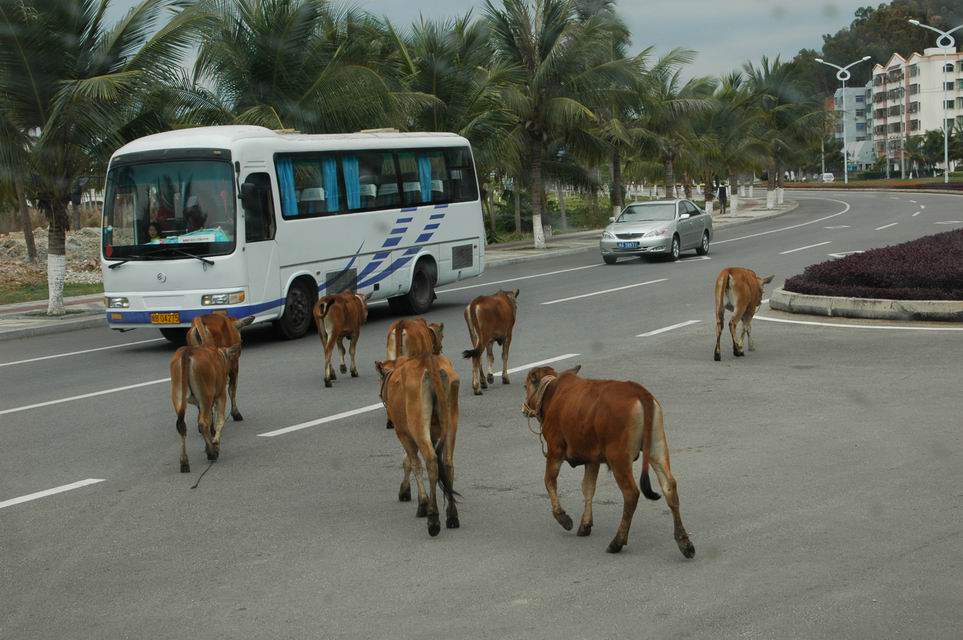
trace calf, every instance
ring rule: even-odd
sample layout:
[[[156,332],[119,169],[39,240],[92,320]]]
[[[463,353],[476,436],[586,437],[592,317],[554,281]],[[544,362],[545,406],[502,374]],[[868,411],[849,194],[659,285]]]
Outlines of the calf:
[[[458,425],[458,392],[460,381],[449,360],[443,356],[424,355],[415,357],[401,357],[395,360],[375,362],[382,379],[380,395],[390,419],[395,424],[395,432],[406,453],[403,464],[404,476],[398,495],[400,501],[411,501],[410,476],[413,472],[417,486],[419,503],[416,515],[422,517],[427,515],[429,536],[436,536],[440,530],[436,491],[436,485],[440,485],[447,501],[446,528],[456,528],[460,526],[455,500],[453,455]],[[429,493],[427,497],[422,483],[422,460],[427,468]]]
[[[351,376],[358,377],[356,362],[356,349],[361,329],[367,318],[367,301],[372,294],[363,295],[352,292],[345,292],[321,297],[313,310],[315,322],[324,351],[324,387],[331,387],[336,377],[331,361],[334,347],[336,343],[341,356],[340,373],[347,373],[343,340],[346,336],[350,340]]]
[[[186,425],[184,419],[187,403],[193,404],[198,407],[198,428],[205,441],[205,448],[208,460],[218,460],[221,435],[226,417],[226,388],[232,360],[237,358],[241,348],[239,343],[228,348],[216,347],[208,340],[200,346],[185,346],[178,349],[170,360],[170,367],[172,391],[171,396],[177,418],[176,427],[181,439],[180,471],[186,474],[190,469],[186,448]]]
[[[242,341],[239,329],[249,325],[255,320],[255,316],[249,316],[239,320],[232,319],[222,312],[213,313],[195,317],[187,334],[187,343],[192,346],[199,346],[206,341],[210,341],[213,346],[221,348],[228,348],[241,345]],[[243,417],[237,408],[236,394],[239,370],[240,347],[235,355],[231,358],[228,379],[228,385],[231,404],[231,416],[234,421],[242,421]]]
[[[493,296],[478,296],[465,309],[464,314],[472,341],[473,349],[463,351],[463,357],[472,359],[472,388],[475,395],[482,395],[481,389],[488,389],[488,383],[494,383],[493,369],[494,361],[492,345],[495,341],[502,346],[502,384],[509,384],[508,371],[508,361],[513,329],[516,320],[518,289],[511,291],[500,290]],[[487,351],[488,371],[487,376],[482,369],[482,354]]]
[[[444,328],[444,323],[428,323],[424,318],[397,320],[390,325],[387,336],[386,359],[392,360],[399,356],[436,355],[441,354]]]
[[[715,285],[715,317],[716,339],[714,361],[721,361],[720,342],[725,310],[732,311],[729,327],[733,343],[733,355],[739,357],[744,356],[743,339],[748,336],[749,351],[755,350],[751,335],[751,324],[753,316],[762,304],[763,286],[773,281],[773,274],[761,279],[751,269],[731,267],[722,270],[717,277]],[[742,331],[737,341],[736,334],[736,326],[741,321]]]
[[[668,447],[663,429],[663,412],[660,403],[641,385],[629,381],[591,380],[578,377],[579,367],[557,374],[552,367],[538,367],[530,370],[526,378],[526,399],[522,413],[535,418],[541,423],[541,435],[547,448],[544,480],[551,502],[553,516],[564,529],[571,530],[573,523],[560,504],[557,492],[557,479],[562,462],[567,461],[571,466],[586,465],[583,480],[584,509],[577,535],[588,536],[593,526],[592,503],[600,465],[606,462],[622,492],[624,503],[621,523],[607,550],[617,554],[627,542],[629,529],[640,493],[633,476],[633,462],[642,454],[641,493],[652,501],[661,497],[652,490],[647,472],[651,462],[674,518],[674,537],[685,558],[693,558],[695,551],[681,520],[676,483],[670,468]]]

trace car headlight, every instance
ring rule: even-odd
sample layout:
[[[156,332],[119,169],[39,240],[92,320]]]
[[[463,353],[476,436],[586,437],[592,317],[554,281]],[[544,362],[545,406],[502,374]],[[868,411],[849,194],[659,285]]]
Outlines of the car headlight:
[[[662,228],[646,232],[643,237],[658,237],[667,235],[668,231],[668,228]]]
[[[614,233],[608,230],[604,230],[602,234],[602,238],[605,239],[615,239],[616,237]]]
[[[210,294],[206,294],[202,296],[202,305],[205,306],[219,305],[238,304],[245,301],[245,294],[242,290],[237,292]]]
[[[109,297],[105,297],[105,306],[108,308],[129,308],[129,300],[125,297],[111,297],[107,296]]]

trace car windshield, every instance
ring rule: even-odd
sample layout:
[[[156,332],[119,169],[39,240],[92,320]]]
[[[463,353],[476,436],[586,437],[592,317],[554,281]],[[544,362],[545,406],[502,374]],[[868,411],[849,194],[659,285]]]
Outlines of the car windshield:
[[[185,160],[117,166],[111,169],[108,175],[103,224],[103,247],[106,258],[124,259],[182,258],[185,252],[199,256],[231,253],[234,249],[236,212],[233,174],[229,162],[202,160]]]
[[[676,205],[674,202],[660,202],[655,203],[630,206],[620,215],[616,222],[620,223],[631,222],[658,221],[670,221],[675,219]]]

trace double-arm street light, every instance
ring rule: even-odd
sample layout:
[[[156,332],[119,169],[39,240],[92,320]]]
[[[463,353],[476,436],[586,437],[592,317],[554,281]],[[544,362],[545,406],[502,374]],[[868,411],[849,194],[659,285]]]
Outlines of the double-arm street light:
[[[843,110],[843,149],[844,171],[844,182],[848,185],[848,155],[846,147],[847,140],[846,129],[846,83],[851,77],[849,69],[857,64],[869,60],[872,56],[866,56],[844,67],[828,62],[820,58],[815,58],[816,62],[829,66],[838,70],[836,74],[837,79],[842,82]]]
[[[963,24],[957,27],[948,31],[944,31],[928,25],[923,24],[918,20],[910,19],[909,23],[915,26],[930,30],[939,34],[937,41],[937,47],[943,49],[944,53],[943,76],[943,122],[944,144],[944,182],[949,183],[949,164],[948,151],[949,127],[947,123],[946,76],[946,69],[948,61],[948,51],[952,48],[955,52],[955,39],[951,34],[959,29],[963,29]]]

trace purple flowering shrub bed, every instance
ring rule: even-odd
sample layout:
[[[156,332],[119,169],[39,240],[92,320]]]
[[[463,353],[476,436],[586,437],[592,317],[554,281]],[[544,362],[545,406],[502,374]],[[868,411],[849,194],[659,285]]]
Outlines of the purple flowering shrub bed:
[[[806,268],[802,274],[787,279],[784,287],[787,291],[816,295],[909,300],[963,300],[963,228],[925,237],[901,244],[867,251],[812,265]]]

